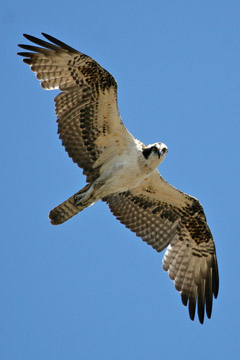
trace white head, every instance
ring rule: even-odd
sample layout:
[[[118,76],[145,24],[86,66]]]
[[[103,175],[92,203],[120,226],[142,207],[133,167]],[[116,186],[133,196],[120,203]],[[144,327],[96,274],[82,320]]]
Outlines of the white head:
[[[168,150],[167,146],[163,143],[158,142],[160,143],[151,144],[142,150],[143,155],[146,160],[150,162],[153,167],[158,167],[160,164],[164,159],[168,151]]]

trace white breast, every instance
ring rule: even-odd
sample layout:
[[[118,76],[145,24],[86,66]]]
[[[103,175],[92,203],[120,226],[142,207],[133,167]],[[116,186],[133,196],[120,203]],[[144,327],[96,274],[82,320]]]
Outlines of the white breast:
[[[101,175],[97,181],[102,183],[101,190],[101,197],[109,195],[113,193],[122,192],[129,190],[137,186],[148,176],[152,173],[153,169],[147,165],[147,163],[142,154],[142,151],[137,147],[132,147],[127,149],[125,153],[119,156],[118,155],[111,159],[111,160],[108,164],[104,164],[104,168]]]

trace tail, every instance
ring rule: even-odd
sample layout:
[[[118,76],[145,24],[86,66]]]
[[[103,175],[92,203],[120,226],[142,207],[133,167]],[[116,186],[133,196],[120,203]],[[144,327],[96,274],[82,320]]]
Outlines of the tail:
[[[74,197],[78,194],[82,193],[88,190],[90,186],[90,183],[83,188],[67,200],[62,203],[49,212],[49,219],[51,220],[51,224],[56,225],[61,224],[68,220],[79,212],[83,210],[87,207],[91,205],[92,204],[82,205],[81,204],[77,205],[76,206]]]

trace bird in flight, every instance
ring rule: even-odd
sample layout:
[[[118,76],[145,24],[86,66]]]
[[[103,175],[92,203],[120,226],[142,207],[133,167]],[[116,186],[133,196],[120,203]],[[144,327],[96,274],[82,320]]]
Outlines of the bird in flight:
[[[36,45],[18,45],[26,51],[18,53],[36,74],[41,83],[42,88],[48,90],[59,89],[60,93],[56,96],[55,101],[59,136],[67,152],[74,162],[81,168],[86,176],[86,186],[50,212],[49,217],[53,225],[61,224],[99,200],[106,202],[112,212],[119,221],[159,252],[166,248],[163,260],[163,269],[167,271],[181,295],[182,303],[188,307],[190,318],[194,321],[196,306],[200,323],[204,323],[204,314],[211,318],[213,296],[217,298],[219,285],[218,268],[214,241],[202,207],[197,199],[180,191],[165,181],[158,172],[158,167],[168,152],[167,146],[160,142],[146,146],[129,132],[124,125],[119,114],[117,100],[117,84],[113,76],[90,57],[80,52],[51,36],[43,33],[48,42],[29,35],[23,36]]]

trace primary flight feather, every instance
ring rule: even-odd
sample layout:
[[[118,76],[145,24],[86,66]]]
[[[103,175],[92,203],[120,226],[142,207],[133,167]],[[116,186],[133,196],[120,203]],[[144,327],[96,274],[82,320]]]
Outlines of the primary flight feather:
[[[199,321],[203,323],[205,310],[208,317],[211,318],[213,294],[217,298],[219,288],[218,267],[214,242],[201,205],[197,199],[178,190],[164,180],[157,169],[167,153],[167,146],[161,142],[146,146],[131,135],[124,125],[119,114],[117,102],[117,84],[113,76],[91,58],[49,35],[42,34],[50,42],[28,35],[23,35],[36,45],[18,45],[28,51],[18,53],[37,75],[44,89],[57,89],[61,91],[55,99],[59,135],[66,150],[75,163],[82,168],[86,177],[87,185],[74,195],[52,210],[49,215],[52,225],[61,224],[98,200],[104,200],[118,220],[158,251],[167,247],[163,260],[163,267],[174,282],[176,289],[180,291],[183,304],[188,305],[190,318],[194,319],[197,302]]]

